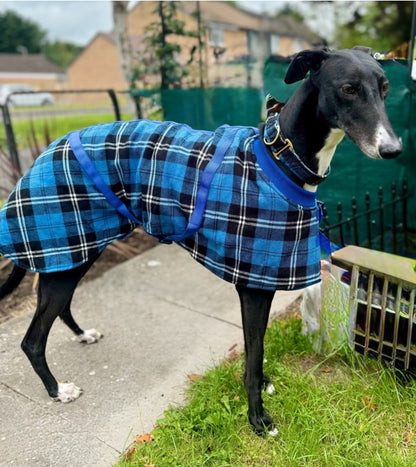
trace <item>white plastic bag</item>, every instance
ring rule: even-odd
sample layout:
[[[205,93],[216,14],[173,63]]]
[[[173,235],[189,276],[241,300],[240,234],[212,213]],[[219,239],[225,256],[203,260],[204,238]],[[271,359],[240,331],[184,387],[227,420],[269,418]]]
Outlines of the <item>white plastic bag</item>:
[[[302,302],[300,308],[303,324],[303,333],[309,335],[311,340],[314,351],[318,353],[327,354],[332,352],[343,345],[348,341],[348,286],[344,284],[331,273],[331,264],[325,260],[321,260],[321,283],[309,287],[305,289]]]

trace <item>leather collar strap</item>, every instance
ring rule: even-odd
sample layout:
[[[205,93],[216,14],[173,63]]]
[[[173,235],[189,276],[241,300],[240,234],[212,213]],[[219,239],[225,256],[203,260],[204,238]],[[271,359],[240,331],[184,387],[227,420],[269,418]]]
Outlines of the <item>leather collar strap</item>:
[[[264,126],[263,142],[270,151],[275,159],[283,164],[290,172],[294,176],[296,183],[302,182],[300,184],[318,185],[327,178],[330,172],[330,166],[322,176],[314,172],[308,167],[306,165],[296,153],[290,140],[283,137],[280,127],[279,121],[280,115],[277,113],[267,118],[266,122]]]

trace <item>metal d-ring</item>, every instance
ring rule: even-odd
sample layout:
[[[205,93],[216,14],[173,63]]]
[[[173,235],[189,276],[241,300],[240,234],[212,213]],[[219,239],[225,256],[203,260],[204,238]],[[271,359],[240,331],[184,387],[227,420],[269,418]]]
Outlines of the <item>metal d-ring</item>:
[[[280,136],[280,125],[279,125],[275,128],[277,128],[277,133],[273,141],[270,142],[266,141],[265,137],[263,137],[263,140],[265,145],[270,146],[274,145]]]

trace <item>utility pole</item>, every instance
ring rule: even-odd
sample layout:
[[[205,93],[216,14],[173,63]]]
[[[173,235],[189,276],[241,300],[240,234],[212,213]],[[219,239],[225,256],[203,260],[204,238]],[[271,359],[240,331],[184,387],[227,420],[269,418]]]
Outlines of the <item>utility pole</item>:
[[[113,16],[115,40],[117,46],[120,64],[122,75],[128,86],[130,85],[132,74],[132,50],[127,27],[128,3],[127,1],[114,1],[112,5],[113,7]]]
[[[199,0],[197,0],[196,3],[197,8],[196,11],[197,16],[198,32],[198,37],[199,59],[199,66],[200,84],[200,88],[203,89],[204,88],[203,69],[203,63],[202,54],[203,44],[201,34],[202,36],[202,28],[201,17],[200,4]]]
[[[161,88],[164,89],[168,88],[167,66],[166,65],[166,36],[167,34],[165,18],[163,6],[164,1],[159,1],[159,15],[161,23],[160,45],[161,47],[162,53],[160,69],[161,73]]]

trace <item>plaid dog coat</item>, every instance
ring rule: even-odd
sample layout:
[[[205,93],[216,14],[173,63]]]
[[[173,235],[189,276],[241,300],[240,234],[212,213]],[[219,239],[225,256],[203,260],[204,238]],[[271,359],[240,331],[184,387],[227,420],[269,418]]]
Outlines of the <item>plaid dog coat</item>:
[[[320,253],[316,199],[315,194],[304,190],[287,178],[274,163],[260,139],[258,130],[250,127],[221,127],[213,132],[194,130],[183,124],[140,120],[97,125],[69,134],[54,142],[41,154],[32,167],[18,183],[0,212],[0,252],[22,267],[39,272],[54,272],[74,268],[95,257],[113,240],[123,238],[140,223],[148,233],[164,241],[176,241],[200,263],[224,280],[249,287],[270,290],[286,290],[306,287],[320,280]],[[82,160],[84,156],[90,165],[91,173]],[[114,199],[109,201],[109,191]]]

